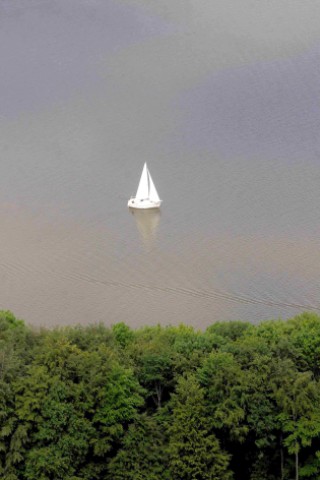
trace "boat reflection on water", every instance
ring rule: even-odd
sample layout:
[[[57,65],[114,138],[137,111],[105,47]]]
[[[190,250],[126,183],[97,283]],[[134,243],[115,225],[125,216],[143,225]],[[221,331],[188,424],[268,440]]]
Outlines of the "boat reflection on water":
[[[156,240],[156,234],[160,220],[161,214],[160,210],[156,208],[152,209],[141,210],[129,208],[129,210],[134,217],[139,232],[142,240],[145,247],[150,248]]]

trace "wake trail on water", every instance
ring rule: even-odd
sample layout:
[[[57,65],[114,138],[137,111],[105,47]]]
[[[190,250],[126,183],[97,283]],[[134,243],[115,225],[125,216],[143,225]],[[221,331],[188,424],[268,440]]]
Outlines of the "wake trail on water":
[[[114,288],[121,288],[142,291],[146,291],[152,293],[160,292],[174,296],[178,296],[191,297],[199,299],[213,300],[221,299],[229,302],[245,304],[262,305],[273,307],[287,308],[320,311],[320,305],[313,305],[305,303],[287,302],[272,300],[268,300],[230,292],[224,292],[216,290],[211,290],[211,291],[177,287],[164,287],[157,285],[149,285],[141,283],[134,283],[115,281],[100,280],[88,275],[78,274],[73,273],[67,276],[71,279],[75,279],[93,284],[102,285]]]

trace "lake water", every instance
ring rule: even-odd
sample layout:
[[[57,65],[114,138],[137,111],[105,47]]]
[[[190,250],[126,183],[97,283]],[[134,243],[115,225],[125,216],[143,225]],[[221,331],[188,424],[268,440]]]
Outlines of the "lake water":
[[[32,1],[28,8],[21,2],[2,2],[0,48],[4,66],[0,79],[1,112],[0,121],[0,271],[1,285],[0,308],[9,309],[32,325],[83,324],[100,321],[110,324],[122,321],[131,325],[187,323],[202,328],[217,320],[246,320],[252,322],[272,318],[287,318],[306,310],[320,311],[320,140],[319,77],[320,43],[315,18],[319,18],[320,6],[311,0],[307,7],[299,2],[261,2],[261,12],[248,0],[243,3],[246,14],[241,16],[236,2],[206,1],[183,10],[180,0],[153,7],[139,0],[130,2]],[[135,193],[145,160],[164,204],[159,212],[129,212],[126,200]],[[274,21],[272,36],[265,24],[266,18]]]

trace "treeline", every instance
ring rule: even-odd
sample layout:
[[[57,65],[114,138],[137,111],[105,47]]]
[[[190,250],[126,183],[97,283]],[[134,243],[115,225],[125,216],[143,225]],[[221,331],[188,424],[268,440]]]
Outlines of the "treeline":
[[[320,316],[306,313],[287,321],[266,321],[257,326],[242,322],[215,323],[204,331],[198,331],[188,326],[150,327],[133,330],[124,324],[117,324],[110,328],[100,325],[81,326],[36,331],[15,318],[10,312],[0,312],[0,478],[4,480],[158,480],[259,480],[320,479]]]

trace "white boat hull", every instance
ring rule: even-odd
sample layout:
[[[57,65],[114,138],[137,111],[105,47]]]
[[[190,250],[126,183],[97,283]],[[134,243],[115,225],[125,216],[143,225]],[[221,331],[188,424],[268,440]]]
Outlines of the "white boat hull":
[[[143,199],[131,198],[128,202],[128,206],[129,208],[140,209],[147,209],[160,208],[162,201],[162,200],[157,201],[153,201],[149,199]]]

